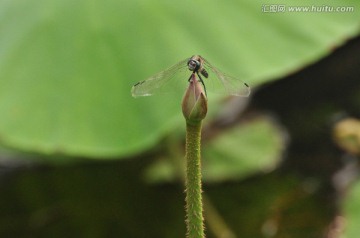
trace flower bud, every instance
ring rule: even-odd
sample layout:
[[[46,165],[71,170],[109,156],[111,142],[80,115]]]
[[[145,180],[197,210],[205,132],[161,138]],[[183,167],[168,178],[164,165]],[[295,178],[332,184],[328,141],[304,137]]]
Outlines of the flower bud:
[[[207,100],[202,84],[196,79],[196,75],[193,73],[189,82],[189,85],[186,91],[182,101],[182,108],[183,114],[185,118],[188,122],[196,122],[200,121],[204,119],[207,113]]]

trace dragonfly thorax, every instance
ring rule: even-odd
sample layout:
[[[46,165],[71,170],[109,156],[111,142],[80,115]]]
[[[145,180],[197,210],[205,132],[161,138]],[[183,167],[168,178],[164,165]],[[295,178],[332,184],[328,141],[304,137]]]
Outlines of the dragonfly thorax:
[[[204,77],[208,78],[208,73],[203,66],[203,59],[199,56],[192,56],[188,61],[187,65],[189,70],[197,73],[201,73]]]

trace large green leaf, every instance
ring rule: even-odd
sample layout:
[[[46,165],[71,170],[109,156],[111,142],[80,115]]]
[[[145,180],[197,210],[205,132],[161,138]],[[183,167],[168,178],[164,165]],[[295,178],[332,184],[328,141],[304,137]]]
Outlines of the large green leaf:
[[[255,85],[280,75],[294,70],[317,59],[359,31],[360,4],[358,0],[337,1],[333,0],[304,1],[286,0],[286,7],[293,5],[309,6],[313,5],[354,6],[354,12],[323,13],[294,12],[268,13],[261,10],[271,9],[267,1],[242,0],[221,2],[217,1],[128,1],[12,0],[2,0],[0,5],[0,136],[3,144],[17,148],[48,153],[57,152],[98,157],[129,155],[155,144],[163,134],[181,122],[180,103],[182,89],[173,95],[138,99],[131,98],[130,89],[132,84],[178,61],[197,53],[204,55],[213,63],[226,71],[238,76]],[[272,1],[271,4],[284,4],[284,1]]]

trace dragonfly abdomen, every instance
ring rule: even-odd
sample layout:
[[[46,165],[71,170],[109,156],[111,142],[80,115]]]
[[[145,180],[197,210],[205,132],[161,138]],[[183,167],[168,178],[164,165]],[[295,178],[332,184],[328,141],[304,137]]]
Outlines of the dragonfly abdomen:
[[[209,75],[207,71],[203,68],[201,71],[201,74],[206,78],[208,78]]]

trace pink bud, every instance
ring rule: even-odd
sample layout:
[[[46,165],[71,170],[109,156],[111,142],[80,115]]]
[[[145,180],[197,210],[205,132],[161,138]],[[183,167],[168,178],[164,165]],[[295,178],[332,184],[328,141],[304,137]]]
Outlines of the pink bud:
[[[186,120],[192,122],[190,121],[196,122],[200,121],[204,119],[207,113],[207,100],[202,84],[196,79],[196,75],[193,73],[189,82],[189,85],[187,89],[183,98],[182,104],[182,108],[183,114]]]

